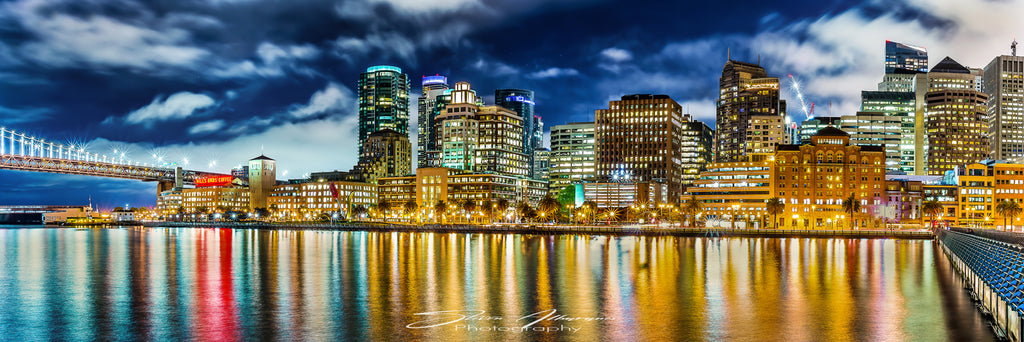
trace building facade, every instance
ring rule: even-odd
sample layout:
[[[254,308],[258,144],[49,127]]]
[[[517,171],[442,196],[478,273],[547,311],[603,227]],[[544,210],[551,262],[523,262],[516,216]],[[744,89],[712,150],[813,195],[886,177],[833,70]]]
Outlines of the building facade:
[[[811,137],[818,133],[818,131],[826,127],[839,127],[841,124],[841,117],[815,117],[804,121],[800,124],[799,133],[799,141],[794,144],[807,144],[811,142]]]
[[[886,172],[900,173],[904,171],[901,165],[902,158],[901,149],[902,129],[903,119],[898,116],[891,116],[881,112],[859,112],[854,115],[845,115],[841,117],[840,129],[850,134],[851,144],[865,146],[876,146],[884,149],[886,158],[885,162]]]
[[[407,175],[412,173],[411,160],[412,156],[411,145],[407,136],[391,129],[384,129],[371,134],[362,142],[363,149],[358,163],[350,173],[360,176],[357,179],[370,183],[375,183],[378,178]]]
[[[900,128],[899,141],[896,145],[899,151],[899,171],[906,174],[914,174],[916,157],[915,138],[915,96],[914,92],[866,91],[861,92],[861,111],[882,113],[886,117],[896,118],[900,120]],[[887,159],[887,170],[889,164]]]
[[[951,90],[930,91],[926,97],[927,104],[928,160],[928,175],[942,175],[946,172],[960,166],[976,163],[988,159],[990,150],[988,122],[986,118],[987,112],[987,96],[983,93],[969,89]]]
[[[427,167],[428,160],[427,151],[437,149],[433,147],[434,141],[434,120],[439,112],[435,110],[438,104],[439,98],[443,101],[444,92],[449,89],[447,78],[441,75],[423,76],[421,83],[421,94],[418,100],[418,104],[417,163],[418,167]]]
[[[535,207],[547,192],[546,183],[528,178],[493,174],[476,173],[448,168],[421,168],[416,170],[415,176],[381,178],[378,187],[378,201],[386,201],[399,206],[413,199],[419,208],[423,208],[423,215],[430,219],[434,219],[431,208],[439,202],[449,205],[457,205],[468,200],[480,205],[487,201],[494,203],[503,199],[511,203],[526,203]]]
[[[989,121],[992,158],[1000,160],[1021,160],[1024,156],[1024,56],[1008,56],[1004,55],[994,58],[984,69],[984,83],[983,88],[989,100],[987,117]]]
[[[924,47],[919,47],[887,40],[885,46],[885,55],[884,68],[886,74],[892,74],[898,69],[922,72],[927,71],[929,65],[927,51]]]
[[[662,183],[668,186],[669,201],[677,201],[685,188],[684,170],[688,168],[702,169],[705,165],[684,165],[682,157],[684,142],[687,136],[684,132],[690,127],[685,124],[693,120],[683,115],[681,106],[666,95],[642,95],[623,95],[619,101],[610,101],[608,109],[597,110],[595,114],[595,132],[596,180],[600,182],[647,182]]]
[[[766,204],[773,191],[772,170],[775,166],[774,155],[750,155],[748,161],[736,162],[710,163],[692,187],[687,188],[686,200],[694,196],[703,206],[703,217],[697,219],[697,222],[704,221],[709,227],[752,227],[766,221],[767,215]]]
[[[549,183],[549,191],[554,193],[569,185],[594,181],[596,176],[595,165],[595,124],[591,121],[552,126],[550,135],[551,145]]]
[[[252,159],[248,163],[248,175],[249,189],[251,195],[247,193],[247,198],[251,201],[248,205],[248,209],[263,208],[268,208],[268,197],[273,188],[276,184],[276,161],[263,155]]]
[[[399,67],[381,65],[371,67],[361,74],[358,85],[359,105],[359,142],[364,141],[370,134],[385,129],[391,129],[408,136],[409,104],[409,98],[410,84],[407,76]],[[362,153],[362,146],[360,145],[360,153]]]
[[[584,201],[594,202],[597,208],[603,209],[608,208],[622,209],[634,206],[638,206],[646,208],[653,208],[661,204],[666,204],[668,199],[667,194],[667,185],[659,183],[629,183],[618,182],[614,183],[587,183],[583,184]]]
[[[550,149],[544,148],[535,149],[532,161],[532,178],[540,181],[548,182],[550,173],[550,161],[551,153]]]
[[[786,105],[784,100],[780,100],[779,78],[768,77],[765,69],[756,64],[735,61],[730,59],[723,68],[719,89],[719,97],[717,101],[716,126],[716,142],[715,153],[717,162],[742,161],[747,152],[748,136],[748,131],[752,116],[777,116],[784,117],[786,112]]]
[[[207,187],[187,189],[182,189],[182,205],[186,214],[211,214],[233,212],[231,211],[244,212],[248,211],[253,208],[250,205],[250,189],[238,186],[222,186],[220,187]]]
[[[785,117],[780,115],[753,115],[749,117],[749,122],[746,129],[746,135],[744,147],[744,155],[761,154],[767,154],[774,153],[777,146],[781,144],[787,144],[789,140],[786,134]]]
[[[821,130],[812,139],[811,144],[799,145],[782,145],[775,156],[776,167],[772,169],[773,188],[772,195],[785,202],[785,215],[779,215],[779,227],[799,229],[851,229],[851,223],[858,228],[878,228],[885,224],[878,219],[885,195],[885,157],[883,148],[875,146],[859,146],[850,144],[850,135],[832,126]],[[843,203],[852,194],[861,205],[861,211],[853,213],[852,219],[843,209]]]
[[[532,155],[534,149],[539,146],[542,146],[542,141],[537,142],[534,134],[538,124],[535,112],[534,91],[526,89],[498,89],[494,91],[495,103],[496,106],[514,111],[523,121],[522,128],[522,136],[521,136],[524,153],[528,155]]]

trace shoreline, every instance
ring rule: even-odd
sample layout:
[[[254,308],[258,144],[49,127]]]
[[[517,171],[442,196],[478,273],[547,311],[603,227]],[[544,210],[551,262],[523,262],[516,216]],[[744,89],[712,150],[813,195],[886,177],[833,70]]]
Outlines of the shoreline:
[[[547,225],[439,225],[435,224],[419,225],[386,224],[378,223],[350,223],[340,224],[318,223],[284,223],[278,224],[262,223],[212,222],[143,222],[142,227],[169,227],[173,228],[200,227],[266,229],[363,231],[388,232],[392,231],[411,232],[464,233],[544,234],[573,234],[596,235],[713,237],[755,237],[796,238],[802,237],[823,238],[886,238],[909,239],[934,239],[934,233],[929,230],[813,230],[702,228],[691,228],[639,226],[569,226]]]

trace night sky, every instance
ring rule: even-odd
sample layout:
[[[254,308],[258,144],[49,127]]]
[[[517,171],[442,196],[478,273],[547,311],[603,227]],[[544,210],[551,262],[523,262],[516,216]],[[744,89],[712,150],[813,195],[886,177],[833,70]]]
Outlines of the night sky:
[[[106,0],[0,1],[0,125],[51,140],[86,144],[97,154],[127,151],[127,158],[154,163],[153,155],[192,169],[224,172],[262,153],[278,160],[279,179],[297,178],[308,172],[350,169],[357,159],[355,89],[359,73],[376,64],[398,65],[411,77],[413,96],[418,96],[420,75],[447,74],[450,82],[467,81],[492,105],[494,88],[525,88],[537,91],[536,110],[547,126],[592,119],[593,111],[626,93],[667,93],[695,116],[713,126],[718,77],[729,49],[734,60],[759,61],[774,76],[795,75],[818,116],[836,116],[857,111],[860,90],[874,90],[881,78],[885,39],[927,47],[932,65],[948,55],[969,67],[982,67],[998,54],[1007,54],[1014,33],[1024,32],[1022,1],[905,0],[852,2],[838,1],[564,1],[412,0],[325,1],[316,0]],[[90,199],[99,207],[154,205],[157,186],[152,183],[91,177],[0,171],[0,204],[84,204]],[[786,92],[791,116],[804,120],[793,93]]]

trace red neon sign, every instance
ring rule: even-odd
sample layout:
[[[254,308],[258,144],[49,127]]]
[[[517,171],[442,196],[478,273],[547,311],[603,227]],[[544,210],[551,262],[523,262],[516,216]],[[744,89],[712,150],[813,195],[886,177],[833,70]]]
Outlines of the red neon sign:
[[[196,179],[196,187],[203,187],[222,186],[229,185],[233,182],[233,177],[228,175],[223,176],[214,176]]]

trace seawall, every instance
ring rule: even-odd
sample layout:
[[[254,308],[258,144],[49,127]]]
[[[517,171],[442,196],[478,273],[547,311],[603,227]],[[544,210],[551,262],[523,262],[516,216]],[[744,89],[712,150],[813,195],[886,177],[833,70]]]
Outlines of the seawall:
[[[933,239],[933,231],[921,230],[797,230],[751,229],[697,228],[685,228],[662,226],[570,226],[548,225],[420,225],[365,223],[352,224],[306,223],[248,223],[226,222],[146,222],[143,226],[156,227],[210,227],[262,229],[305,229],[328,230],[369,231],[438,232],[445,233],[494,233],[620,235],[715,237],[765,237],[788,238],[804,237],[817,238],[886,238],[909,239]]]

